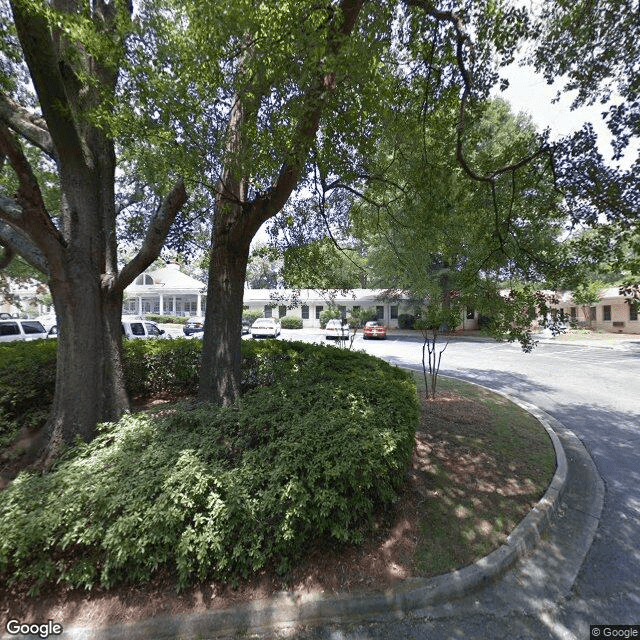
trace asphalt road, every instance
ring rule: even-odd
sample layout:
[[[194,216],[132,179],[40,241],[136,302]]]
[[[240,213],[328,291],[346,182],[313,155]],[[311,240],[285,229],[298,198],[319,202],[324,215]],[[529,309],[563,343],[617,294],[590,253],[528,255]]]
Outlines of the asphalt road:
[[[542,343],[530,354],[524,354],[518,345],[499,344],[492,341],[459,339],[450,343],[442,357],[441,373],[479,383],[537,405],[557,419],[578,436],[591,455],[605,483],[605,503],[597,533],[570,595],[561,602],[547,602],[535,616],[530,612],[502,617],[493,613],[455,611],[450,617],[433,620],[417,617],[391,623],[289,630],[298,639],[359,640],[415,638],[550,638],[580,640],[590,638],[590,624],[640,625],[640,341],[609,347]],[[390,335],[386,341],[363,341],[359,335],[354,346],[402,366],[420,368],[421,344],[414,338]],[[305,330],[305,334],[283,331],[282,339],[292,337],[324,342],[322,335]]]

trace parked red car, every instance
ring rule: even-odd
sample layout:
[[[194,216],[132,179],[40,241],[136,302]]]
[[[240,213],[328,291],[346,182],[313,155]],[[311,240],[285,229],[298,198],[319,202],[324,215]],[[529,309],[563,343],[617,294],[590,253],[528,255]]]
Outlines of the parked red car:
[[[386,326],[382,322],[378,321],[370,321],[365,324],[363,331],[363,339],[375,338],[386,339]]]

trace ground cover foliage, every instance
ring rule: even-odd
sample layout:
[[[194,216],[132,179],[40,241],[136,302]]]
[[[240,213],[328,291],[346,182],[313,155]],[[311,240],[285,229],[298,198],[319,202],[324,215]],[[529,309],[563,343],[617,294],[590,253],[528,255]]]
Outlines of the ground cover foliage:
[[[415,385],[406,373],[370,356],[322,346],[268,341],[243,343],[243,377],[245,392],[237,403],[229,407],[177,405],[171,412],[128,414],[118,422],[102,425],[98,436],[89,444],[77,443],[47,475],[21,474],[0,494],[0,580],[30,585],[33,593],[47,583],[56,582],[75,587],[110,586],[125,582],[145,583],[160,569],[174,570],[179,588],[208,577],[235,582],[268,565],[284,573],[312,541],[321,538],[343,542],[360,542],[376,512],[395,501],[412,454],[419,409]],[[171,349],[197,350],[198,341],[174,341],[166,346],[159,341],[150,346],[129,345],[136,349],[170,353]]]

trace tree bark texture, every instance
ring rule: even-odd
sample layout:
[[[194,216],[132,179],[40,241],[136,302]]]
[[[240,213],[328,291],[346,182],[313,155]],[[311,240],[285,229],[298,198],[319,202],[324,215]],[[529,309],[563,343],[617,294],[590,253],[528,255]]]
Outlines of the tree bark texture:
[[[71,444],[78,437],[88,441],[93,437],[97,422],[117,420],[129,407],[123,379],[121,312],[124,288],[156,258],[177,212],[187,199],[184,185],[180,179],[151,221],[147,235],[137,255],[119,273],[117,261],[115,187],[116,147],[110,135],[92,122],[92,109],[103,106],[104,95],[114,97],[118,71],[114,61],[99,61],[87,54],[83,46],[73,41],[24,0],[10,0],[19,41],[42,111],[42,117],[36,117],[4,95],[0,95],[0,155],[6,156],[18,179],[19,189],[11,199],[0,195],[0,235],[6,252],[17,253],[47,276],[58,320],[57,374],[54,400],[47,426],[43,454],[48,461],[55,457],[62,444]],[[38,181],[22,147],[23,142],[36,146],[57,164],[61,203],[56,222],[45,206]],[[95,0],[92,8],[95,27],[115,35],[117,4],[101,0]],[[75,13],[85,10],[79,4],[54,0],[53,7],[73,19]]]
[[[226,152],[232,160],[225,165],[218,188],[210,249],[209,277],[199,392],[199,401],[226,405],[234,402],[240,394],[241,324],[244,285],[251,241],[262,224],[281,210],[301,179],[308,155],[318,130],[327,94],[336,89],[336,79],[332,69],[319,68],[316,77],[304,93],[301,112],[287,157],[283,158],[278,175],[270,188],[248,200],[248,168],[238,168],[234,159],[245,157],[243,145],[252,144],[248,138],[246,123],[255,116],[258,106],[256,96],[269,93],[270,89],[252,87],[243,94],[235,96],[229,120],[227,146]],[[332,16],[326,46],[328,56],[336,54],[342,43],[352,33],[365,0],[342,0],[336,12],[330,12]],[[239,61],[240,77],[245,59]]]

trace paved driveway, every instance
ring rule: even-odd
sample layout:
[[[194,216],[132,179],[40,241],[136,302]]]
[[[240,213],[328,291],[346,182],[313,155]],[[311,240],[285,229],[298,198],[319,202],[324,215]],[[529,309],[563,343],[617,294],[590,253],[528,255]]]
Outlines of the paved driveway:
[[[524,354],[517,345],[462,339],[451,343],[443,355],[441,373],[477,382],[536,404],[559,420],[579,437],[593,458],[606,486],[604,509],[596,536],[569,598],[562,602],[549,602],[545,613],[537,617],[526,614],[506,619],[471,613],[459,619],[433,621],[416,619],[391,625],[383,624],[344,628],[324,628],[298,634],[297,638],[357,639],[390,638],[498,638],[503,637],[588,639],[590,624],[640,624],[640,343],[610,347],[542,343],[530,354]],[[408,337],[391,335],[388,340],[376,342],[357,339],[356,346],[397,364],[417,368],[421,359],[420,342]],[[323,336],[305,332],[304,339],[321,341]]]

